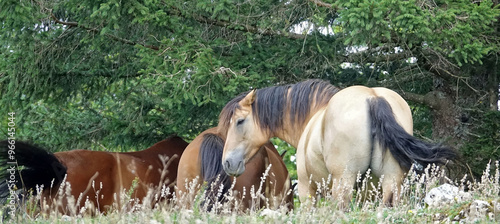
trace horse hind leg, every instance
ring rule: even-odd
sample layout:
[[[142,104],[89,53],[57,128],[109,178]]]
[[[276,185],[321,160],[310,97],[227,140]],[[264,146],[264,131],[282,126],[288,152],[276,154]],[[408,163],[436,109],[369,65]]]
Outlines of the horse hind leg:
[[[338,208],[342,210],[347,210],[349,207],[351,200],[353,196],[353,190],[356,182],[357,176],[357,174],[351,173],[345,173],[340,177],[342,178],[333,178],[332,181],[332,188],[331,186],[332,197],[334,201],[338,202]]]
[[[353,196],[353,192],[359,173],[363,173],[368,170],[370,163],[370,153],[369,141],[361,136],[352,135],[355,137],[347,138],[342,138],[346,141],[337,141],[329,148],[334,149],[324,156],[328,171],[331,176],[331,185],[332,199],[339,203],[339,208],[346,210],[351,202]],[[336,149],[343,149],[341,150],[334,150]],[[360,133],[364,132],[358,131]]]
[[[333,148],[340,148],[345,150],[334,150],[325,156],[325,160],[329,174],[331,175],[331,193],[332,199],[338,203],[340,209],[347,210],[353,197],[353,193],[359,173],[363,173],[368,170],[370,162],[370,156],[366,156],[369,152],[369,145],[361,137],[356,139],[361,139],[358,143],[354,143],[355,139],[351,141],[345,141],[345,145],[342,147],[330,147]],[[357,145],[357,147],[349,147],[349,145]]]
[[[382,201],[384,205],[391,207],[395,205],[397,205],[400,200],[401,190],[402,180],[404,175],[403,174],[399,175],[389,174],[387,175],[383,175],[382,184],[383,196]]]
[[[392,206],[397,205],[400,199],[402,183],[405,175],[405,172],[391,154],[387,151],[383,154],[381,149],[378,145],[374,150],[373,158],[371,163],[371,167],[375,176],[379,177],[381,182],[382,192],[382,201],[384,205],[388,206]]]

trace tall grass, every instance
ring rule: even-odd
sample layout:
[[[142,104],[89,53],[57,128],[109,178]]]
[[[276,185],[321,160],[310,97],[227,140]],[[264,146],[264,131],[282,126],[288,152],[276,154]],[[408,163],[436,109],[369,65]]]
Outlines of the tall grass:
[[[357,186],[347,209],[339,209],[338,202],[332,199],[331,190],[332,185],[331,180],[326,180],[319,184],[318,194],[322,197],[311,198],[309,202],[301,203],[296,201],[294,210],[290,211],[283,207],[275,209],[257,209],[257,205],[244,212],[239,209],[241,202],[237,200],[231,190],[225,197],[226,203],[216,203],[210,212],[206,212],[207,203],[203,201],[204,191],[197,192],[190,208],[186,209],[178,205],[183,199],[175,196],[170,200],[163,200],[157,203],[149,203],[173,195],[166,188],[151,190],[146,198],[141,203],[137,200],[131,198],[130,191],[123,191],[117,203],[105,214],[96,213],[96,205],[87,205],[83,208],[76,207],[76,201],[81,199],[68,198],[70,206],[62,208],[60,203],[70,193],[71,187],[67,184],[60,188],[54,206],[40,206],[47,202],[38,197],[32,197],[27,203],[19,204],[15,216],[6,218],[5,210],[2,214],[4,223],[149,223],[153,224],[160,223],[321,223],[452,223],[457,222],[496,223],[500,222],[500,167],[497,160],[492,169],[488,165],[479,181],[468,181],[466,177],[456,180],[451,180],[447,178],[444,170],[437,167],[428,167],[425,171],[425,175],[420,176],[410,172],[403,184],[398,204],[392,207],[382,206],[382,191],[378,181],[373,179],[369,172],[358,176]],[[472,196],[465,200],[443,205],[437,208],[426,205],[423,200],[429,191],[444,183],[451,183]],[[248,196],[255,199],[255,206],[263,198],[256,189]],[[476,200],[481,200],[486,203],[481,206]],[[190,185],[192,192],[196,191],[194,185]],[[68,214],[63,214],[63,210]]]

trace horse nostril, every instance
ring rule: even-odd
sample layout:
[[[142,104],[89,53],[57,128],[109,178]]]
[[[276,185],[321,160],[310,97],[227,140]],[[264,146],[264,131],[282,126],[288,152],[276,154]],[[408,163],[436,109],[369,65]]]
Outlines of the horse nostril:
[[[225,163],[226,169],[229,169],[230,168],[230,164],[228,160],[226,160]]]

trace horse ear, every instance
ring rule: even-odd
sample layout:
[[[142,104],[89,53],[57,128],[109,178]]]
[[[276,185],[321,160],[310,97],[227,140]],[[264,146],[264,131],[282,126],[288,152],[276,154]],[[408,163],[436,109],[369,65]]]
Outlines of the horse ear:
[[[255,89],[252,90],[241,100],[239,104],[243,107],[247,106],[251,106],[253,103],[255,99]]]

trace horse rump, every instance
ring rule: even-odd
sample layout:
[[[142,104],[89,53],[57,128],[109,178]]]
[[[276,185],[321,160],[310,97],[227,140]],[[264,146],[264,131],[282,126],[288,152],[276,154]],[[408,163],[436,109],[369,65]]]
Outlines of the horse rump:
[[[37,192],[36,186],[53,187],[57,187],[62,181],[66,174],[67,168],[51,153],[39,147],[20,141],[5,140],[0,142],[0,166],[4,172],[0,173],[0,202],[5,203],[7,199],[12,199],[16,193],[20,200],[22,196],[31,190],[35,195]]]
[[[420,173],[430,164],[446,164],[448,160],[454,160],[457,156],[455,151],[443,145],[430,143],[420,140],[406,132],[397,122],[394,116],[392,108],[385,98],[381,97],[373,97],[375,98],[368,99],[369,111],[371,122],[371,130],[373,142],[378,142],[384,150],[388,149],[392,155],[399,163],[403,168],[410,169],[413,163],[415,166],[415,170]]]

